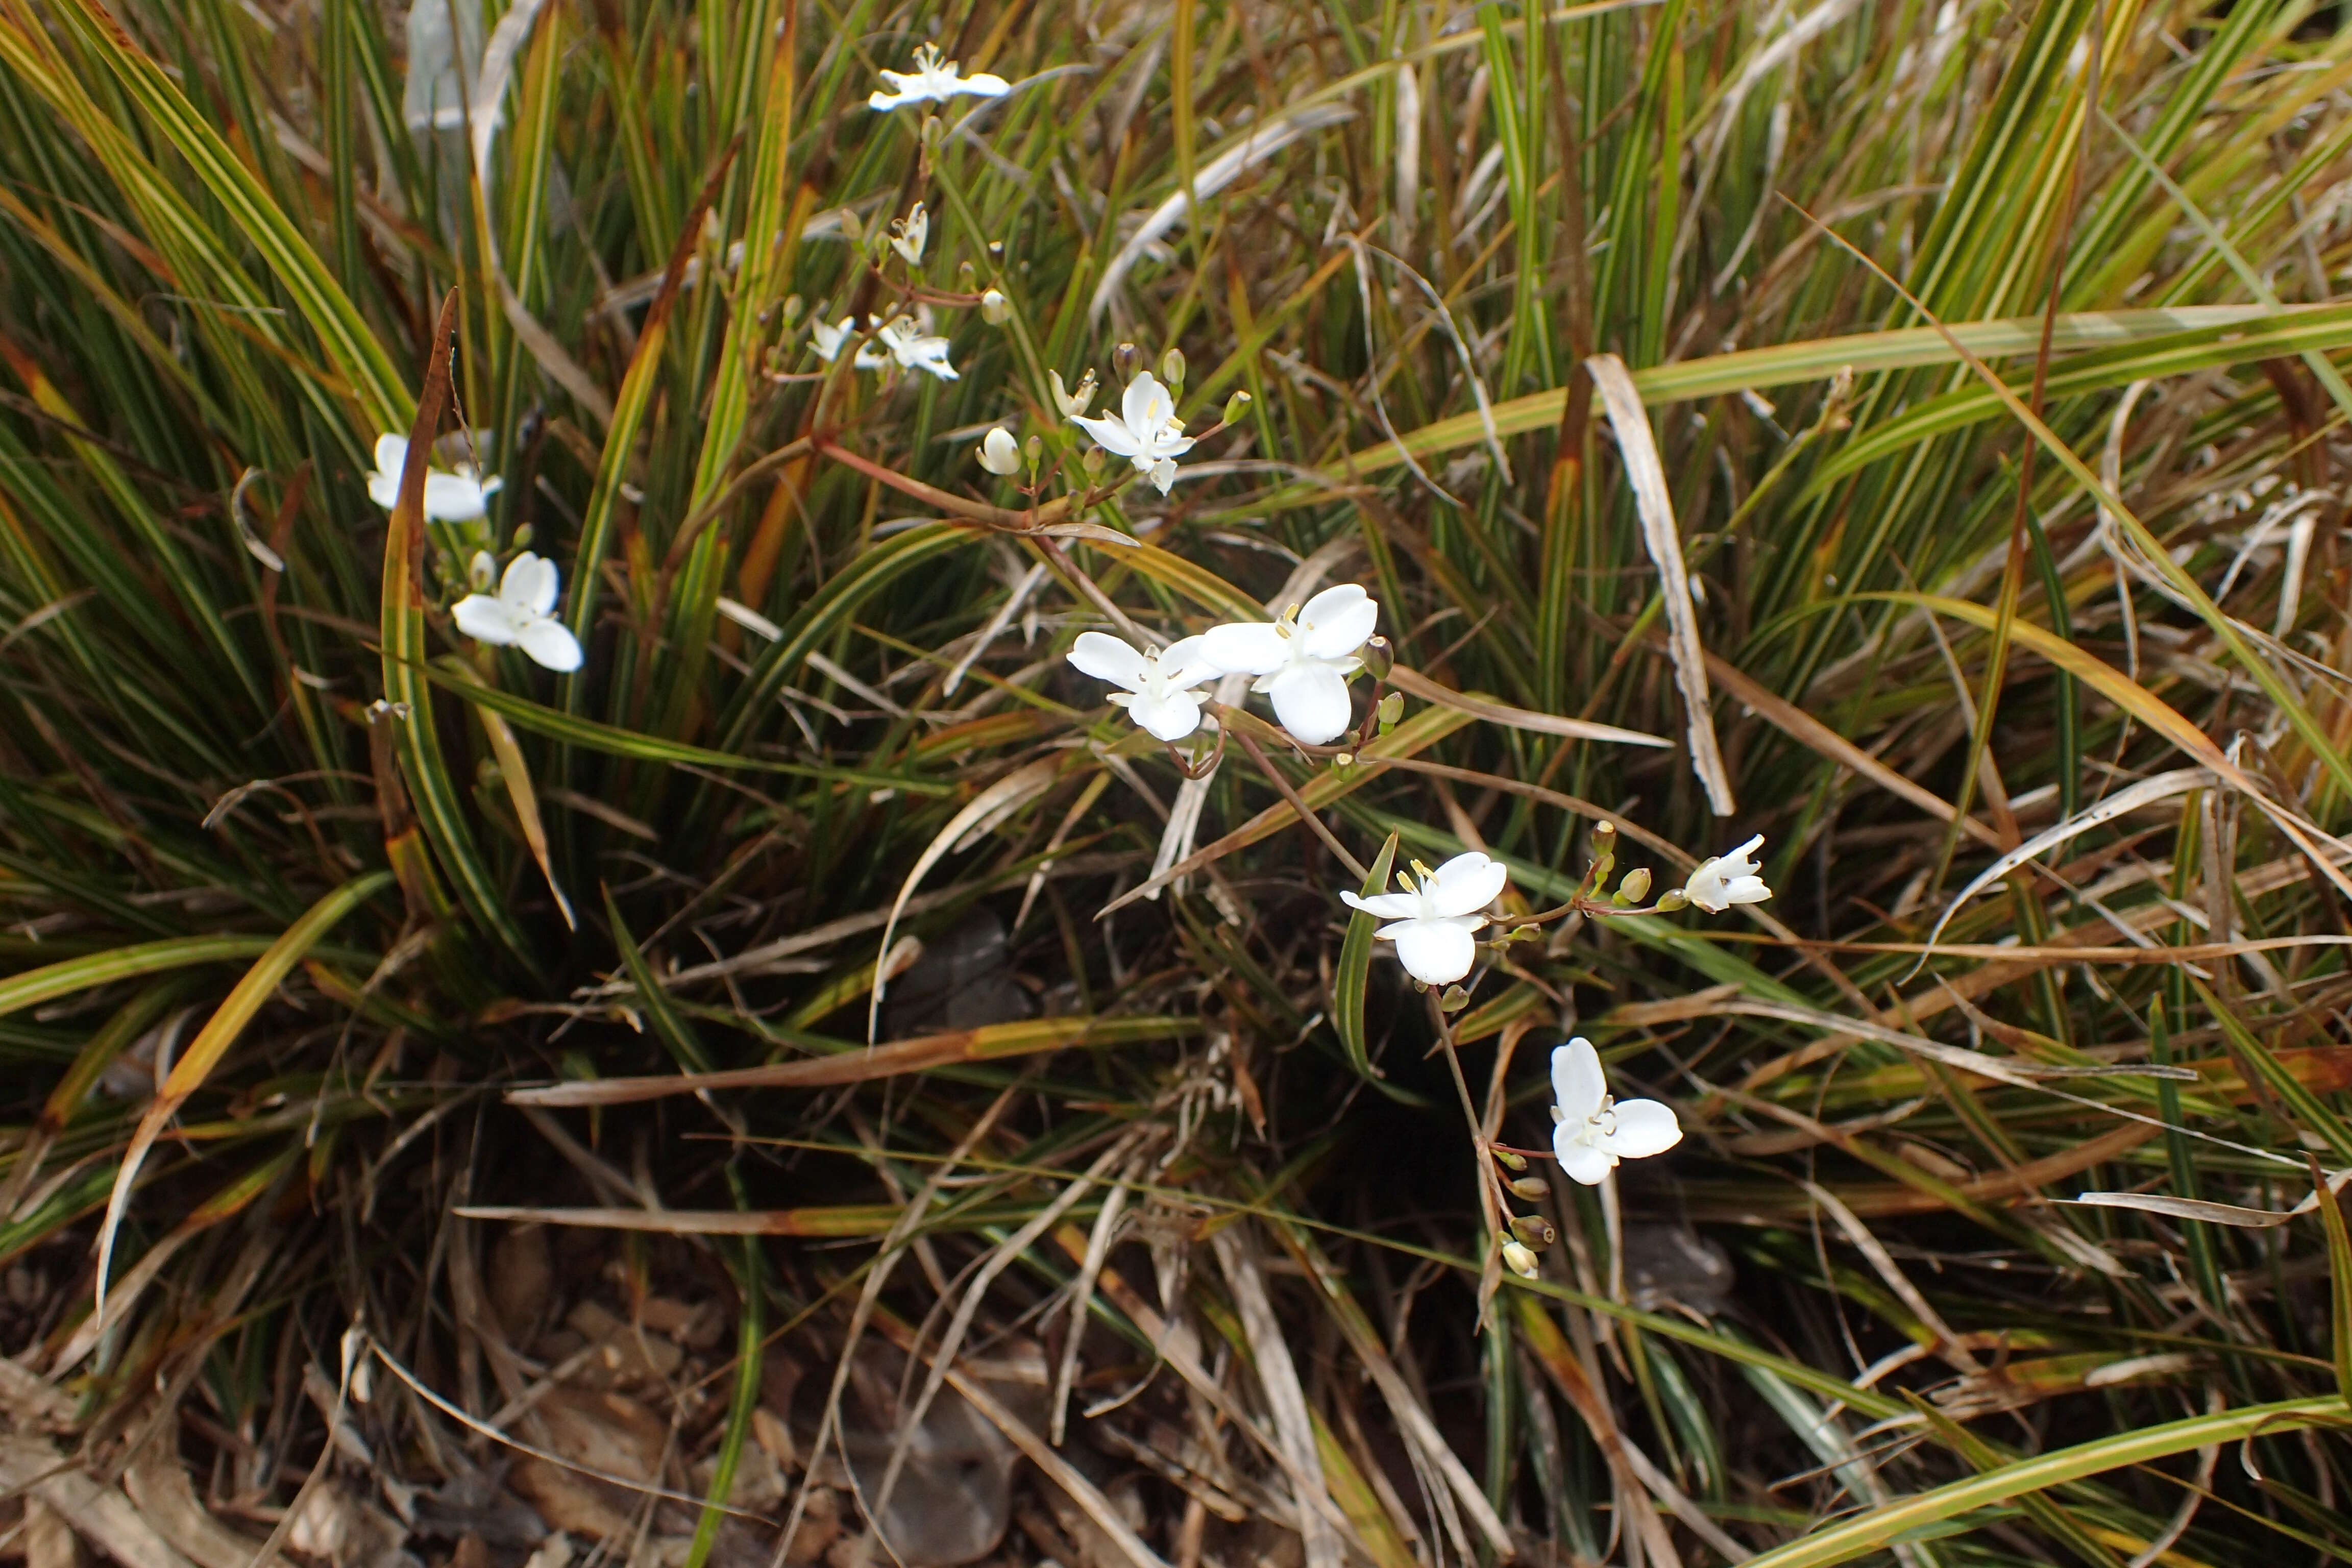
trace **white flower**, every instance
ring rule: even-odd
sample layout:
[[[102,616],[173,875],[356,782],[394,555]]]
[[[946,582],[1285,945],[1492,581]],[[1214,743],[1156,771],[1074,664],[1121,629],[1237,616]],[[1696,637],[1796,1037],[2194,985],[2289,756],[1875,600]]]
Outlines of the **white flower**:
[[[1202,656],[1200,637],[1185,637],[1157,652],[1143,652],[1109,635],[1089,631],[1079,635],[1067,657],[1070,663],[1083,672],[1124,689],[1108,694],[1110,703],[1127,708],[1135,723],[1160,740],[1171,742],[1190,736],[1199,726],[1205,692],[1197,689],[1219,673]]]
[[[1763,902],[1773,895],[1759,875],[1759,866],[1751,857],[1763,842],[1762,835],[1757,835],[1732,851],[1702,863],[1690,874],[1684,889],[1690,903],[1708,913],[1720,913],[1732,905]]]
[[[1001,325],[1009,319],[1011,309],[1009,302],[1000,289],[992,287],[983,292],[980,300],[980,308],[983,320],[990,325]]]
[[[1189,450],[1194,441],[1184,435],[1169,392],[1149,370],[1139,372],[1124,392],[1121,414],[1091,418],[1074,414],[1070,416],[1106,451],[1129,459],[1136,469],[1147,475],[1163,495],[1170,490],[1175,473],[1174,458]]]
[[[1020,470],[1023,459],[1019,445],[1007,428],[1000,426],[991,429],[984,437],[978,451],[978,460],[982,468],[990,473],[1001,476],[1010,476]]]
[[[554,563],[526,550],[507,566],[495,597],[483,592],[468,595],[451,608],[457,629],[477,641],[499,646],[519,646],[526,655],[543,667],[563,673],[579,668],[583,653],[570,630],[551,616],[559,591],[559,573]]]
[[[1066,391],[1057,371],[1049,371],[1049,384],[1053,399],[1065,417],[1074,417],[1086,414],[1097,392],[1097,383],[1094,372],[1090,367],[1084,374],[1075,393]]]
[[[919,369],[943,380],[959,380],[959,374],[948,360],[950,342],[945,337],[926,334],[914,318],[901,314],[876,330],[877,344],[861,351],[853,363],[863,368],[879,368],[894,360],[902,369]]]
[[[1683,1134],[1675,1111],[1663,1102],[1645,1099],[1617,1101],[1608,1093],[1604,1072],[1595,1048],[1580,1036],[1553,1050],[1550,1075],[1556,1100],[1553,1148],[1566,1175],[1585,1185],[1599,1185],[1623,1158],[1642,1158],[1662,1153],[1679,1142]]]
[[[1227,623],[1202,634],[1211,658],[1223,673],[1256,676],[1252,690],[1269,695],[1282,725],[1302,744],[1325,744],[1347,730],[1352,715],[1345,678],[1361,666],[1357,654],[1377,626],[1378,605],[1359,584],[1341,584],[1324,590],[1276,623]]]
[[[838,324],[829,324],[821,320],[813,321],[810,327],[812,347],[821,360],[828,363],[835,360],[853,330],[854,317],[844,317]]]
[[[878,71],[889,90],[877,90],[868,97],[871,109],[883,112],[901,106],[932,100],[945,101],[961,94],[991,98],[1000,97],[1009,90],[1009,84],[1000,77],[983,72],[966,79],[959,75],[959,62],[943,61],[938,48],[928,42],[916,49],[914,72],[908,74],[884,69]]]
[[[1473,933],[1488,922],[1481,911],[1500,897],[1507,879],[1507,868],[1475,851],[1452,858],[1433,871],[1415,861],[1417,878],[1400,872],[1397,879],[1405,890],[1363,898],[1344,889],[1340,897],[1349,906],[1390,922],[1375,930],[1374,937],[1395,942],[1399,960],[1413,978],[1431,986],[1458,982],[1469,973],[1475,956]]]
[[[890,246],[911,268],[920,266],[928,238],[929,218],[924,204],[918,201],[905,219],[894,221],[890,226]]]
[[[479,520],[487,514],[487,497],[499,489],[503,480],[494,476],[485,481],[472,465],[458,465],[453,471],[428,468],[425,480],[424,514],[430,521],[462,522]],[[408,441],[395,434],[380,435],[373,450],[375,471],[368,476],[369,492],[373,502],[389,510],[396,506]]]

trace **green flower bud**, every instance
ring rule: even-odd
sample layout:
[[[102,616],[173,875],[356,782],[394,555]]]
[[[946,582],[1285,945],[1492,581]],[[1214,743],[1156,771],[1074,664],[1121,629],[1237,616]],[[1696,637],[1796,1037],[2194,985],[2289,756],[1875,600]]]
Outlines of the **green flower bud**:
[[[1646,897],[1652,884],[1652,873],[1647,868],[1638,868],[1626,873],[1621,883],[1618,897],[1619,901],[1629,904],[1638,904]]]
[[[1237,390],[1229,396],[1223,412],[1222,418],[1223,423],[1230,425],[1237,422],[1247,406],[1253,400],[1250,394],[1244,390]]]
[[[1654,906],[1657,912],[1674,912],[1685,908],[1688,901],[1686,894],[1679,888],[1662,893]]]
[[[1097,477],[1105,470],[1108,459],[1103,449],[1097,447],[1089,448],[1081,460],[1082,468],[1089,477]]]
[[[1394,661],[1393,647],[1385,637],[1376,636],[1368,640],[1358,654],[1365,669],[1376,681],[1385,679],[1392,669]],[[1397,699],[1399,714],[1402,713],[1401,694]]]
[[[1159,366],[1160,379],[1172,389],[1181,390],[1186,372],[1186,360],[1181,349],[1171,346],[1161,356]]]
[[[1461,985],[1454,984],[1446,987],[1441,997],[1440,1005],[1443,1011],[1450,1014],[1462,1010],[1469,1002],[1469,994]]]
[[[958,268],[958,287],[961,291],[972,292],[977,284],[977,273],[971,261],[968,258],[960,262]]]
[[[1041,437],[1034,433],[1025,438],[1023,450],[1025,458],[1030,467],[1034,468],[1042,458],[1043,444]]]
[[[1525,1171],[1528,1166],[1525,1157],[1508,1149],[1494,1148],[1489,1151],[1497,1163],[1515,1172]]]

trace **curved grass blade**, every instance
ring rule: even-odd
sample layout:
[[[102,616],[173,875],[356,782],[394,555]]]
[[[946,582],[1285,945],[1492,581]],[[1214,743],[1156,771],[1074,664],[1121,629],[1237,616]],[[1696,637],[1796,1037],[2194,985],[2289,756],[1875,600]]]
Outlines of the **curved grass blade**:
[[[1381,1076],[1369,1061],[1365,1027],[1365,999],[1377,917],[1359,909],[1352,910],[1333,979],[1332,1011],[1333,1023],[1349,1063],[1359,1076],[1370,1079]],[[1391,833],[1370,866],[1358,896],[1368,899],[1387,890],[1399,842],[1398,835]]]
[[[323,897],[272,942],[226,998],[175,1066],[137,1125],[114,1178],[100,1235],[95,1311],[103,1318],[113,1246],[126,1202],[145,1157],[167,1122],[205,1080],[293,967],[339,922],[365,900],[394,882],[391,871],[375,871],[350,880]]]

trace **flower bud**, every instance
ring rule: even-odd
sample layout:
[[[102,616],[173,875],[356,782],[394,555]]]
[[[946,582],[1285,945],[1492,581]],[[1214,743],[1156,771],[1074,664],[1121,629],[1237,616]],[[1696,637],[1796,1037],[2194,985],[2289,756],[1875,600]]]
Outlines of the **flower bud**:
[[[987,472],[1000,476],[1011,476],[1019,470],[1023,461],[1019,445],[1007,428],[1001,426],[991,428],[981,444],[976,458]]]
[[[1522,1278],[1533,1279],[1539,1277],[1540,1266],[1536,1254],[1516,1240],[1504,1242],[1501,1250],[1502,1258],[1507,1266]]]
[[[1621,884],[1618,897],[1620,901],[1630,904],[1639,904],[1647,895],[1652,884],[1652,872],[1646,868],[1638,868],[1627,872]]]
[[[1590,835],[1591,853],[1596,860],[1612,854],[1617,829],[1612,822],[1603,819],[1593,826]]]
[[[1024,458],[1029,464],[1033,466],[1041,461],[1044,445],[1040,437],[1033,433],[1024,441],[1023,449]]]
[[[1519,1241],[1532,1249],[1540,1250],[1557,1241],[1557,1233],[1549,1221],[1537,1215],[1524,1215],[1512,1217],[1509,1226],[1513,1234]]]
[[[1159,369],[1160,379],[1172,390],[1181,390],[1186,372],[1186,359],[1180,348],[1171,346],[1164,352],[1160,361]]]
[[[1011,308],[1003,294],[996,289],[991,287],[981,297],[980,307],[983,321],[992,325],[1001,325],[1010,318]]]
[[[1376,680],[1385,679],[1393,668],[1394,658],[1393,647],[1384,636],[1374,636],[1368,640],[1359,651],[1359,657],[1365,670]]]
[[[958,289],[963,292],[972,292],[977,284],[977,272],[971,261],[968,258],[958,263]]]
[[[1469,995],[1465,989],[1458,984],[1447,985],[1442,995],[1440,1004],[1442,1010],[1449,1014],[1462,1010],[1468,1003]]]
[[[1528,1167],[1528,1162],[1525,1157],[1511,1150],[1496,1147],[1489,1151],[1497,1163],[1515,1172],[1525,1171]]]
[[[1222,416],[1222,421],[1228,426],[1236,423],[1253,399],[1250,394],[1244,390],[1236,390],[1227,399]]]
[[[1108,456],[1100,447],[1089,448],[1081,459],[1081,466],[1089,477],[1098,477],[1107,467]]]
[[[1341,752],[1335,754],[1332,760],[1332,766],[1343,769],[1352,766],[1356,759],[1352,752]]]
[[[511,538],[511,543],[519,550],[529,547],[533,542],[534,532],[532,525],[529,522],[524,522],[516,529]]]
[[[1538,1201],[1549,1194],[1549,1185],[1542,1177],[1531,1174],[1514,1178],[1506,1184],[1508,1190],[1515,1195],[1526,1201]]]
[[[795,293],[788,296],[782,303],[781,309],[781,323],[788,330],[795,323],[805,308],[802,296]]]
[[[1402,717],[1404,706],[1402,693],[1391,692],[1384,696],[1375,711],[1380,730],[1384,733],[1393,729]]]
[[[478,551],[472,558],[468,574],[469,585],[477,592],[488,591],[496,580],[497,568],[495,560],[488,551]]]
[[[1140,359],[1140,352],[1133,342],[1122,342],[1114,349],[1112,358],[1115,372],[1122,382],[1132,379]]]
[[[1665,913],[1674,912],[1685,908],[1688,901],[1687,896],[1682,889],[1673,889],[1660,895],[1654,907],[1657,912]]]
[[[1517,925],[1510,931],[1505,940],[1513,943],[1537,941],[1541,933],[1538,927],[1531,923]]]

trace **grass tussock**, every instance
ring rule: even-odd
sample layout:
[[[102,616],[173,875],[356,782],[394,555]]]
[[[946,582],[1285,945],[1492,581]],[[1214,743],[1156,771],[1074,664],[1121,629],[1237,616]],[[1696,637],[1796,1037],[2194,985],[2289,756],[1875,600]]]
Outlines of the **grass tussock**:
[[[431,0],[0,0],[0,1048],[15,1076],[0,1151],[0,1383],[16,1548],[48,1568],[83,1534],[135,1568],[244,1568],[263,1548],[341,1563],[772,1562],[1349,1563],[2280,1564],[2351,1550],[2352,1247],[2328,1173],[2352,1168],[2350,561],[2345,557],[2352,47],[2333,7],[2257,0],[1394,5]],[[1371,594],[1394,668],[1356,677],[1346,736],[1296,747],[1234,679],[1217,742],[1151,741],[1066,658],[1084,632],[1176,639],[1351,582]],[[1464,997],[1417,994],[1341,890],[1477,850],[1510,879]],[[1549,1053],[1572,1034],[1597,1046],[1619,1094],[1672,1105],[1683,1142],[1587,1187],[1550,1160]],[[1166,491],[1062,416],[1089,370],[1101,416],[1150,368],[1195,440]],[[1699,862],[1758,833],[1771,900],[1716,914],[1657,905]],[[877,111],[867,98],[925,42],[1010,90]],[[526,549],[561,572],[551,604],[506,578]]]

